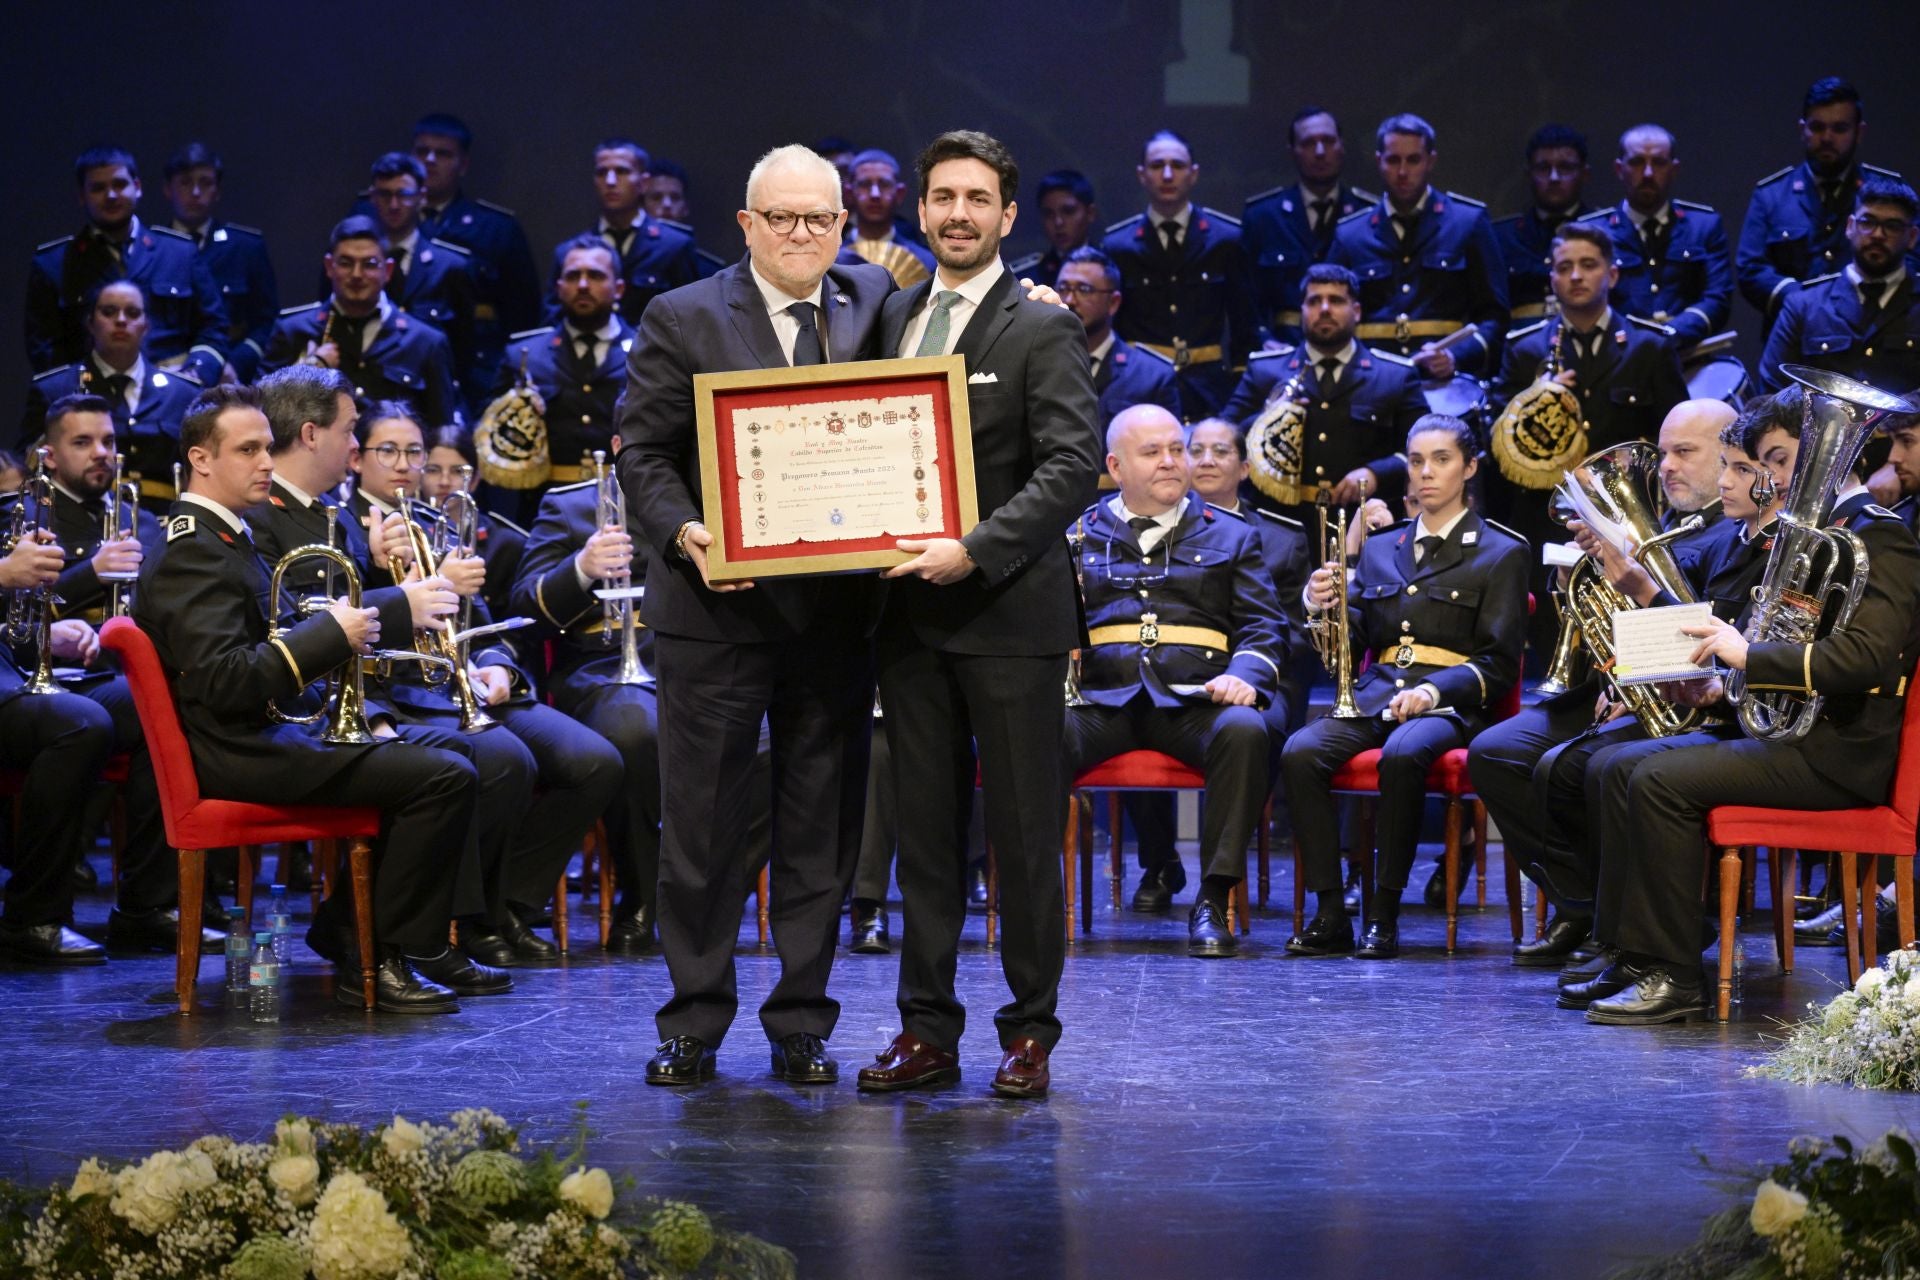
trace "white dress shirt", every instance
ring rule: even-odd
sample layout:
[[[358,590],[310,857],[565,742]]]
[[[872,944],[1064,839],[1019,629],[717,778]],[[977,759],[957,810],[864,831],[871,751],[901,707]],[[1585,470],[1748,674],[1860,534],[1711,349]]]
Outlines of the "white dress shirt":
[[[951,354],[975,311],[1006,269],[997,255],[979,274],[951,290],[960,296],[952,305],[949,314],[950,324],[947,344],[941,354]],[[949,289],[937,272],[925,299],[907,325],[897,354],[904,357],[915,356],[933,310],[933,298]]]
[[[815,320],[824,359],[832,359],[827,344],[824,277],[809,299],[797,299],[766,280],[750,262],[751,274],[767,308],[770,321],[783,354],[789,365],[793,362],[794,349],[799,331],[799,321],[786,310],[797,302],[810,301],[816,308]]]
[[[1184,509],[1184,502],[1149,518],[1155,522],[1154,527],[1139,531],[1138,538],[1143,554],[1149,554],[1167,538],[1178,524]],[[1140,514],[1132,511],[1126,506],[1122,497],[1116,496],[1108,500],[1109,509],[1120,523],[1128,524]]]
[[[143,356],[137,356],[135,361],[124,373],[129,379],[123,399],[130,414],[137,413],[148,370]],[[96,393],[111,399],[103,380],[119,374],[95,351],[90,356],[94,369],[95,380],[99,385]]]

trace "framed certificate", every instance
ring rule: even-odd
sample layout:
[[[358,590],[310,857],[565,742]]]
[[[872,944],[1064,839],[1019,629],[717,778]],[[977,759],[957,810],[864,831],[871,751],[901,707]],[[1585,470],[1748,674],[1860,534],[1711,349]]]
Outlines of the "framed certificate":
[[[716,540],[708,552],[708,574],[713,581],[880,570],[913,558],[895,547],[898,538],[960,538],[978,523],[964,359],[949,355],[695,375],[694,384],[705,524]]]

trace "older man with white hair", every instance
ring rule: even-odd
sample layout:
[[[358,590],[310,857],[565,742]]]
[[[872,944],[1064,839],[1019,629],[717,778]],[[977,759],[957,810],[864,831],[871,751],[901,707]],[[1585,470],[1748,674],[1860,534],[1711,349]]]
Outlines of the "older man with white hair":
[[[839,1012],[826,990],[839,920],[860,840],[874,683],[871,641],[881,599],[879,582],[864,574],[720,584],[707,581],[707,551],[714,537],[704,526],[693,385],[696,374],[855,361],[879,356],[878,320],[893,279],[878,265],[835,265],[845,219],[840,176],[831,164],[802,146],[769,151],[753,168],[738,216],[749,258],[653,300],[640,320],[616,428],[631,529],[652,551],[642,618],[655,634],[663,804],[658,916],[673,992],[656,1017],[663,1044],[646,1069],[649,1084],[688,1085],[712,1077],[716,1051],[737,1010],[733,953],[746,894],[746,829],[753,762],[763,717],[770,724],[774,797],[771,922],[782,974],[760,1010],[776,1076],[794,1083],[831,1083],[838,1069],[824,1049]]]

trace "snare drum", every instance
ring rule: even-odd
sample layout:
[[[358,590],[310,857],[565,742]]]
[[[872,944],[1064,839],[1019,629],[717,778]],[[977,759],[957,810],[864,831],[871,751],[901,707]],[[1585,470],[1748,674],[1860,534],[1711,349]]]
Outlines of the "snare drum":
[[[1422,380],[1422,392],[1430,411],[1459,418],[1473,426],[1477,436],[1484,440],[1490,425],[1488,396],[1484,384],[1472,375],[1456,374],[1448,378],[1439,380]]]
[[[1747,370],[1742,361],[1732,356],[1719,356],[1684,370],[1690,398],[1722,401],[1739,409],[1750,389],[1750,382]]]

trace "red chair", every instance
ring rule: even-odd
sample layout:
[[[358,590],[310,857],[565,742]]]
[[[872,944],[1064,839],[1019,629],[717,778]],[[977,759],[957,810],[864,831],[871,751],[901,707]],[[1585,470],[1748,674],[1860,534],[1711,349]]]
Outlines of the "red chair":
[[[364,1007],[373,1010],[375,982],[371,842],[380,831],[380,813],[374,808],[301,805],[278,806],[203,797],[168,681],[151,641],[129,617],[110,619],[100,632],[102,644],[120,657],[155,767],[166,837],[179,854],[179,946],[176,959],[176,990],[181,1014],[190,1014],[198,967],[207,849],[234,846],[241,848],[238,882],[243,906],[250,903],[252,883],[250,846],[287,841],[348,840]]]
[[[1797,849],[1838,853],[1849,979],[1856,982],[1864,968],[1874,965],[1877,891],[1866,892],[1864,927],[1860,922],[1862,872],[1870,876],[1877,870],[1879,857],[1914,858],[1916,849],[1916,823],[1920,816],[1920,698],[1906,697],[1899,748],[1889,804],[1851,809],[1814,811],[1752,806],[1717,806],[1707,813],[1707,839],[1721,854],[1719,961],[1717,1015],[1724,1022],[1730,1015],[1733,955],[1743,847],[1767,846],[1774,854],[1770,859],[1777,942],[1784,971],[1792,972],[1792,910],[1782,905],[1784,888],[1794,883],[1792,868]],[[1895,876],[1900,946],[1912,947],[1915,937],[1914,894],[1910,871]]]
[[[1459,866],[1463,815],[1470,802],[1478,881],[1477,904],[1485,906],[1486,840],[1487,817],[1484,805],[1474,793],[1468,771],[1468,749],[1454,748],[1441,755],[1430,768],[1424,785],[1427,793],[1445,800],[1445,863],[1447,914],[1446,950],[1450,955],[1457,946]],[[1336,771],[1329,785],[1333,793],[1378,797],[1380,748],[1361,752]],[[1364,910],[1370,903],[1373,885],[1372,825],[1369,812],[1358,825],[1355,852],[1359,857]],[[1523,929],[1518,866],[1511,857],[1504,859],[1508,907],[1513,942],[1520,943]],[[1294,858],[1294,927],[1297,934],[1305,927],[1304,859],[1296,843]],[[1515,680],[1488,723],[1496,723],[1517,714],[1521,704],[1521,681]]]

